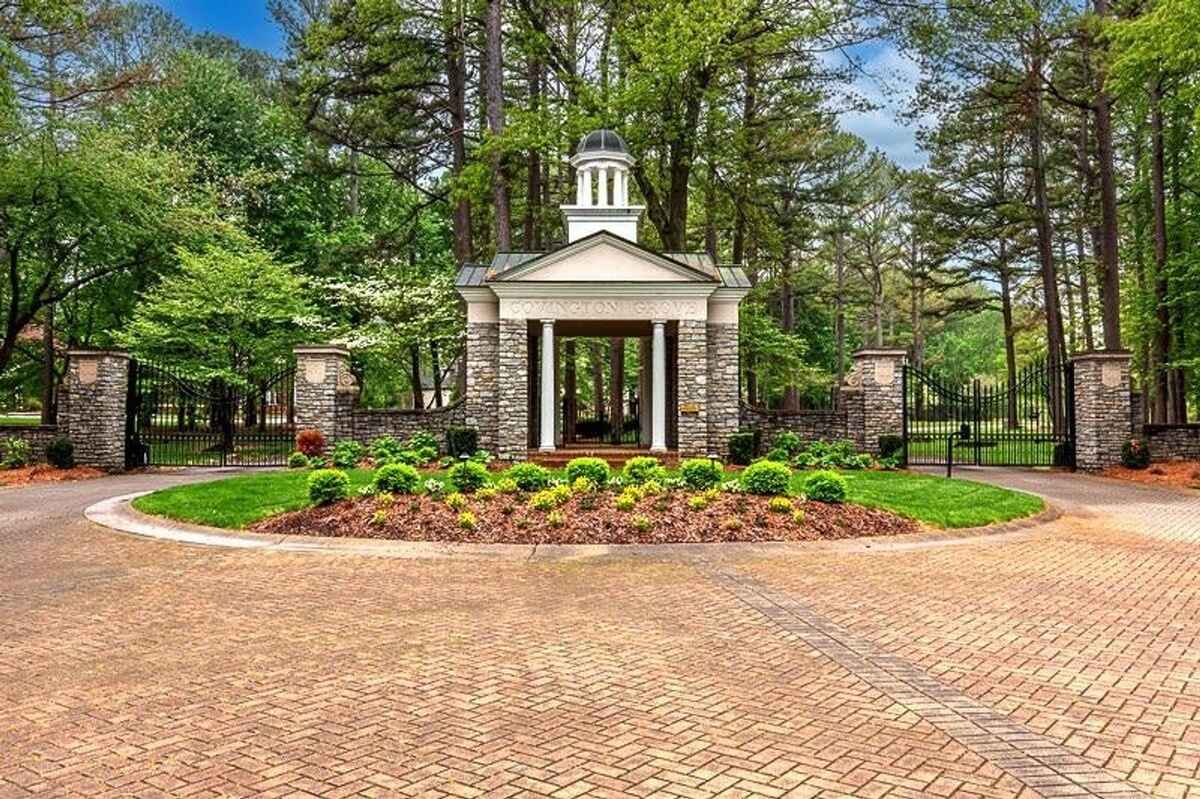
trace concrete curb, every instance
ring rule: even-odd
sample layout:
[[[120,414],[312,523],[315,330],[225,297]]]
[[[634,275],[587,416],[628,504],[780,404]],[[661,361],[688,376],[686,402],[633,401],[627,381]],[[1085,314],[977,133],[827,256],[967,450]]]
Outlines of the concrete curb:
[[[304,536],[277,536],[207,527],[142,514],[130,505],[134,499],[152,492],[144,491],[113,497],[91,505],[83,513],[89,521],[115,531],[152,539],[195,546],[253,550],[358,555],[407,559],[441,559],[531,561],[563,561],[623,557],[670,559],[787,557],[807,553],[875,553],[898,552],[987,541],[998,542],[1026,537],[1042,526],[1061,517],[1060,511],[1051,505],[1035,516],[987,527],[952,530],[928,530],[913,534],[887,537],[867,537],[827,541],[702,544],[533,545],[517,544],[466,544]]]

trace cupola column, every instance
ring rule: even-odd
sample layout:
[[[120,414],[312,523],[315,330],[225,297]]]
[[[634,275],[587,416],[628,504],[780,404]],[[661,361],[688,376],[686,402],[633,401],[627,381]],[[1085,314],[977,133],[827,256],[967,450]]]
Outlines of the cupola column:
[[[608,167],[597,167],[598,195],[598,206],[605,207],[609,205],[608,190]]]
[[[579,203],[582,206],[592,206],[592,175],[590,169],[582,169],[583,181],[583,195]]]

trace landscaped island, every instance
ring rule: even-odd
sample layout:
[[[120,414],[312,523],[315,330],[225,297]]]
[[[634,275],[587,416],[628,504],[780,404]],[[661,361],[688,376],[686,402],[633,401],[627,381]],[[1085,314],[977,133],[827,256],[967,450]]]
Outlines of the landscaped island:
[[[737,472],[709,459],[684,460],[677,469],[666,469],[653,457],[633,458],[617,472],[601,459],[581,456],[559,471],[524,462],[502,470],[489,469],[485,453],[458,461],[438,460],[436,444],[420,436],[404,445],[382,438],[369,451],[351,442],[340,442],[327,459],[321,442],[299,442],[313,454],[297,453],[292,470],[259,473],[161,490],[134,501],[141,512],[207,525],[281,534],[489,543],[689,543],[822,540],[913,533],[925,525],[947,528],[979,526],[1032,515],[1044,507],[1040,498],[992,486],[887,468],[841,444],[818,444],[777,451]]]

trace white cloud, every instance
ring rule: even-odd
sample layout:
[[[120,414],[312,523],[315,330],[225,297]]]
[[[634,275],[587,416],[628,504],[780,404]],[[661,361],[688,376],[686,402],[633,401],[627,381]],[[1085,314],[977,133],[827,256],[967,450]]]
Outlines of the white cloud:
[[[904,168],[922,167],[928,159],[917,147],[916,136],[917,124],[900,119],[901,112],[911,107],[920,73],[919,67],[890,44],[861,46],[851,53],[860,66],[850,90],[856,96],[870,103],[875,109],[866,111],[842,111],[839,116],[842,126],[865,140],[869,147],[879,149]],[[847,58],[839,53],[829,57],[833,63],[844,65]]]

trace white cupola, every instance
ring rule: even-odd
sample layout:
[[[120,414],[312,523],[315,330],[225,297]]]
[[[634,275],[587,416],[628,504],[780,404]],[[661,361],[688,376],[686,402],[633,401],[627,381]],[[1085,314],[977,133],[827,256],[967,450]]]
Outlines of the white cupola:
[[[600,231],[606,231],[636,243],[638,237],[638,224],[645,206],[629,204],[629,171],[634,162],[622,138],[612,130],[600,129],[587,134],[580,141],[570,162],[577,172],[577,190],[575,204],[562,206],[567,225],[567,239],[570,243]]]

